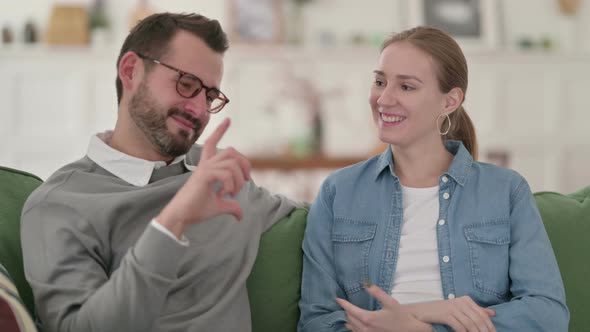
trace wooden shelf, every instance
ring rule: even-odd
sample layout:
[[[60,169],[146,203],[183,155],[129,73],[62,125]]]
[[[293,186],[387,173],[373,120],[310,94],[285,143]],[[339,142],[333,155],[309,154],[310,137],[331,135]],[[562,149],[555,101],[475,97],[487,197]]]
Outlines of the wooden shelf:
[[[288,45],[261,45],[233,44],[226,56],[228,62],[235,62],[240,63],[246,60],[252,61],[293,60],[310,59],[320,61],[332,61],[336,60],[357,61],[373,65],[378,57],[379,51],[377,47],[369,45],[332,47],[322,47],[304,46],[300,47]],[[53,46],[40,42],[35,44],[15,43],[11,45],[0,45],[0,58],[31,59],[44,59],[48,57],[53,60],[64,58],[68,59],[73,57],[91,61],[104,61],[115,62],[121,46],[113,43],[94,47],[92,44],[65,46]],[[569,64],[588,63],[590,59],[590,51],[582,50],[574,52],[528,50],[506,50],[501,49],[493,51],[465,51],[469,63],[525,64],[530,63]]]
[[[251,166],[256,170],[268,170],[273,169],[286,171],[312,169],[336,169],[345,167],[359,162],[365,160],[364,158],[337,158],[316,157],[312,158],[303,159],[287,158],[250,158]]]

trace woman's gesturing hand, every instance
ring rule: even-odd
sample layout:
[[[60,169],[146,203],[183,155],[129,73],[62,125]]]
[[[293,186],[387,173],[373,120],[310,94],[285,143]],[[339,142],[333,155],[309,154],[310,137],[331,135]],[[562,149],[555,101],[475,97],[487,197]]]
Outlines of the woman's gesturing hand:
[[[432,324],[441,324],[446,325],[458,332],[495,332],[496,330],[490,318],[495,316],[495,311],[478,306],[469,296],[464,296],[453,299],[403,305],[420,321]]]
[[[421,322],[397,301],[391,296],[375,285],[366,287],[366,291],[381,303],[383,309],[375,311],[368,311],[360,308],[343,299],[336,299],[337,303],[344,309],[348,320],[346,327],[354,332],[391,332],[432,331],[431,325]]]

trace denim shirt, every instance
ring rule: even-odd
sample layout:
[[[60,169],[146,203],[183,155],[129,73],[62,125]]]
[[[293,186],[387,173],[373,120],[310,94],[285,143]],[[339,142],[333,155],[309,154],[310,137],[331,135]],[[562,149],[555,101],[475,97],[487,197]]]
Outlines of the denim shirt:
[[[563,284],[552,248],[530,189],[525,179],[514,171],[475,161],[459,141],[446,141],[445,146],[454,156],[450,168],[439,177],[439,216],[437,222],[437,241],[443,296],[447,299],[468,295],[479,305],[497,311],[492,321],[498,331],[567,331],[569,319]],[[345,331],[346,315],[335,301],[336,297],[343,298],[366,310],[380,310],[380,304],[363,290],[363,282],[369,281],[388,292],[392,289],[396,267],[403,216],[402,192],[400,182],[394,171],[392,151],[388,148],[385,152],[368,160],[334,172],[325,180],[310,210],[303,243],[304,259],[300,307],[301,313],[298,330],[307,332],[334,331]],[[449,326],[433,325],[434,331],[450,331]]]

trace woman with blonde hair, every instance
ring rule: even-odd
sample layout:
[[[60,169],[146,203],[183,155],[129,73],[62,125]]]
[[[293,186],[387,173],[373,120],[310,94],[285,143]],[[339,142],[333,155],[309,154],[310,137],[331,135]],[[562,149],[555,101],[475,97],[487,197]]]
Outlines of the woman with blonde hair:
[[[463,106],[468,83],[467,62],[459,46],[449,35],[435,28],[418,27],[391,36],[383,45],[370,93],[369,102],[380,140],[390,145],[383,153],[368,160],[334,172],[325,180],[310,210],[303,244],[304,261],[299,332],[336,331],[567,331],[569,317],[562,280],[552,249],[530,189],[525,179],[514,171],[477,161],[477,145],[474,127]]]

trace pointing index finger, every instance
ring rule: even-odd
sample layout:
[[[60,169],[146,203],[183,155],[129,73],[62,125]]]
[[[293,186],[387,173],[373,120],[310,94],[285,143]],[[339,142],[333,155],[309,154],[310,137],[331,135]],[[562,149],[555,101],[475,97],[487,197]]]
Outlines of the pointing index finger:
[[[206,160],[210,158],[215,155],[216,151],[216,147],[219,142],[227,130],[230,124],[230,119],[226,117],[222,122],[215,130],[206,140],[204,144],[203,151],[200,159]]]

